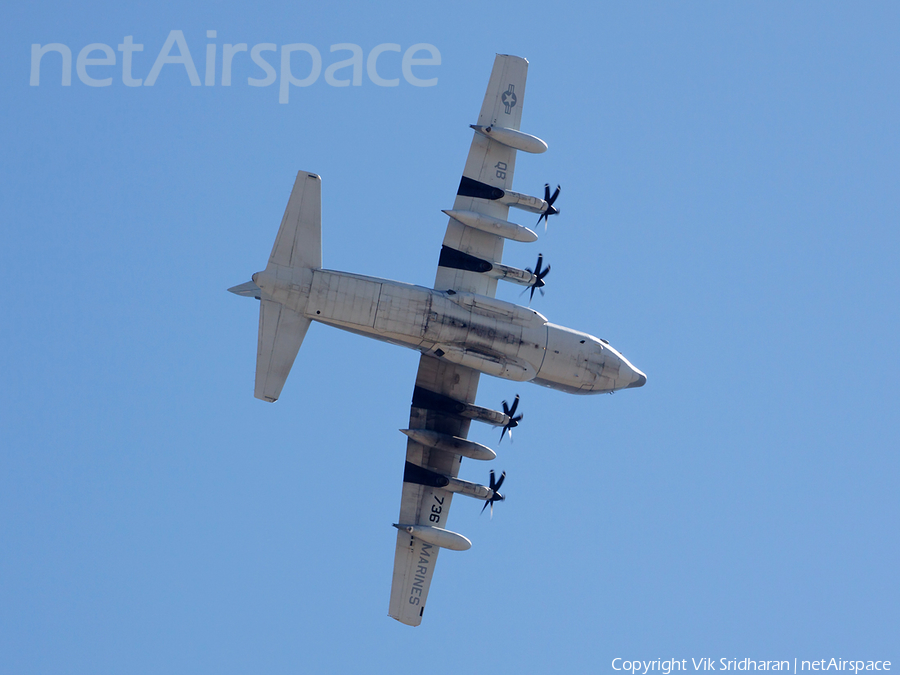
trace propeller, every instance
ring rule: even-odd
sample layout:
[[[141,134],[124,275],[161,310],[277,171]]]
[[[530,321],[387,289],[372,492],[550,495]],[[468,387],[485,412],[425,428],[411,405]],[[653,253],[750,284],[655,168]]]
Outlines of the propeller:
[[[512,429],[518,426],[519,421],[523,420],[523,414],[514,417],[514,415],[519,403],[519,395],[517,394],[511,409],[505,400],[502,403],[504,413],[510,419],[502,429],[500,441],[501,443],[504,436],[508,431],[512,443]]]
[[[535,275],[535,281],[530,286],[530,292],[529,305],[533,297],[535,289],[540,289],[541,295],[543,296],[545,292],[543,287],[545,286],[544,277],[546,277],[550,270],[549,264],[545,269],[542,270],[542,265],[543,259],[542,254],[539,253],[535,269],[526,268],[527,271]]]
[[[504,501],[506,497],[499,493],[499,489],[503,483],[506,475],[505,470],[501,475],[500,479],[495,482],[495,474],[492,469],[490,472],[490,479],[489,486],[493,493],[490,499],[486,500],[481,513],[490,505],[490,513],[492,519],[493,507],[493,503],[496,501]]]
[[[544,196],[544,200],[547,204],[547,208],[540,215],[536,225],[540,224],[541,220],[544,220],[545,224],[545,232],[547,229],[548,216],[559,214],[559,209],[555,208],[553,205],[560,193],[560,187],[559,184],[551,197],[549,184],[545,184]]]

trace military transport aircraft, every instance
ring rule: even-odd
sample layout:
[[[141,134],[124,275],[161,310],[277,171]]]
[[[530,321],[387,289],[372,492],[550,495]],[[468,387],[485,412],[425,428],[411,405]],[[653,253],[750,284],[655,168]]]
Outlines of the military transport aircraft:
[[[444,528],[454,493],[484,500],[486,507],[504,498],[499,491],[506,474],[484,486],[457,479],[462,457],[490,461],[497,456],[492,449],[466,439],[472,420],[503,427],[504,434],[518,423],[518,398],[501,412],[474,405],[481,372],[521,383],[527,381],[575,394],[605,393],[644,385],[647,377],[605,341],[552,323],[530,308],[494,299],[498,279],[520,284],[533,294],[548,273],[540,256],[533,272],[501,264],[504,239],[531,243],[538,238],[533,230],[507,220],[510,206],[539,215],[539,221],[559,212],[553,205],[560,192],[545,188],[544,199],[511,191],[517,150],[539,154],[548,148],[542,140],[519,131],[528,63],[521,57],[497,55],[463,173],[446,230],[433,289],[377,278],[323,269],[321,241],[321,178],[304,170],[298,174],[266,269],[229,291],[260,300],[255,397],[272,403],[278,398],[310,323],[315,321],[421,352],[412,399],[404,472],[389,615],[406,625],[420,625],[439,549],[468,550],[469,539]]]

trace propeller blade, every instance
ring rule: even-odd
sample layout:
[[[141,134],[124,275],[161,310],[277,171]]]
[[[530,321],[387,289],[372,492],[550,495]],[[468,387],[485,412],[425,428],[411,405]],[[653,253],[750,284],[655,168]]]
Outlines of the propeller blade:
[[[505,480],[506,472],[502,472],[499,480],[496,480],[496,476],[494,470],[491,470],[489,477],[489,487],[492,492],[491,497],[485,501],[481,513],[490,506],[491,519],[493,514],[493,504],[497,501],[504,501],[506,497],[499,493],[499,489]]]
[[[554,215],[559,213],[559,210],[553,207],[554,202],[556,201],[560,193],[561,186],[557,185],[556,189],[552,195],[550,193],[549,183],[546,183],[544,191],[544,200],[548,207],[542,212],[536,224],[536,226],[540,224],[541,220],[544,220],[545,224],[545,232],[547,229],[549,215]]]
[[[495,491],[495,492],[499,491],[499,490],[503,483],[505,479],[506,475],[505,471],[502,472],[500,479],[496,483],[496,485],[493,484],[493,470],[491,473],[491,489]]]
[[[519,404],[520,396],[517,394],[514,400],[513,404],[511,408],[507,413],[510,417],[515,414],[515,412]]]
[[[551,207],[558,197],[560,193],[560,187],[558,184],[556,189],[552,196],[548,199],[545,199],[550,207]],[[549,194],[549,183],[545,187],[545,194]]]
[[[543,257],[541,253],[539,253],[537,263],[533,271],[530,267],[525,269],[535,276],[533,281],[526,290],[530,290],[529,305],[533,297],[535,288],[540,288],[545,285],[543,280],[550,270],[549,264],[546,268],[542,269]]]
[[[501,436],[499,442],[502,442],[504,436],[509,432],[511,443],[512,441],[512,429],[517,426],[519,421],[522,419],[523,415],[514,416],[519,404],[520,397],[517,393],[511,408],[505,400],[502,403],[504,413],[508,419],[501,432]]]

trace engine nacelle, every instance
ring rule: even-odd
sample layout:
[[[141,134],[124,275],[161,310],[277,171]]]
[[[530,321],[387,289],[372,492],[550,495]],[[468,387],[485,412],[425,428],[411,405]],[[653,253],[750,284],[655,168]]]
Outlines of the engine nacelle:
[[[492,278],[501,279],[522,285],[529,286],[537,279],[534,273],[499,263],[486,260],[444,245],[443,244],[439,260],[439,265],[444,267],[482,273]]]
[[[496,426],[505,426],[510,420],[509,416],[502,412],[463,402],[429,390],[423,387],[414,386],[412,405],[416,407],[446,413]]]
[[[495,494],[494,490],[489,487],[449,476],[443,474],[407,461],[405,465],[404,476],[404,482],[443,489],[450,492],[457,493],[482,500],[490,500]]]
[[[471,549],[471,541],[463,535],[441,528],[419,525],[394,524],[394,527],[411,535],[425,542],[441,548],[461,551]]]
[[[464,175],[461,179],[457,194],[459,196],[472,197],[496,202],[531,212],[541,214],[545,212],[549,206],[545,200],[537,197],[503,189],[468,177]]]
[[[456,478],[450,478],[446,489],[452,492],[461,494],[481,500],[489,500],[494,495],[494,491],[486,486]]]
[[[473,405],[468,405],[463,411],[458,414],[463,417],[495,426],[505,426],[509,420],[509,416],[499,411]]]
[[[539,154],[544,152],[548,149],[548,145],[544,141],[537,137],[517,130],[491,125],[486,127],[475,125],[469,125],[473,130],[506,146],[534,154]]]
[[[492,269],[485,272],[487,276],[515,283],[520,285],[529,286],[533,284],[536,279],[536,275],[531,272],[499,263],[492,263]]]
[[[538,214],[542,213],[547,209],[548,205],[546,201],[540,198],[508,190],[504,190],[504,195],[498,201],[501,203]]]

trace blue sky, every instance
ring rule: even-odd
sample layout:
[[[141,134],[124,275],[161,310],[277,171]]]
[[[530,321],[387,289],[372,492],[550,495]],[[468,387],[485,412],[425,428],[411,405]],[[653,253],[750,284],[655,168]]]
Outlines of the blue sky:
[[[0,338],[0,673],[458,672],[460,668],[530,672],[613,672],[612,659],[723,658],[900,660],[897,359],[900,232],[900,9],[888,3],[401,3],[388,10],[365,3],[243,5],[236,3],[12,3],[0,9],[2,267],[6,281]],[[483,377],[477,402],[494,408],[519,392],[525,419],[511,444],[496,445],[498,430],[473,427],[472,438],[498,449],[508,497],[489,521],[475,502],[457,498],[449,525],[474,541],[470,552],[442,552],[422,627],[411,629],[386,617],[405,440],[417,355],[316,324],[310,329],[280,401],[270,406],[252,398],[258,305],[224,292],[264,266],[298,169],[323,176],[323,248],[326,267],[431,285],[446,222],[492,63],[497,52],[522,55],[531,61],[521,128],[549,142],[545,155],[519,157],[514,188],[532,194],[559,182],[561,211],[537,245],[508,244],[504,263],[531,267],[539,251],[552,266],[547,293],[532,304],[552,321],[606,338],[649,376],[644,389],[583,398]],[[203,80],[206,46],[308,43],[322,53],[323,76],[279,104],[279,85],[249,86],[262,73],[244,52],[235,56],[232,86],[193,87],[183,66],[165,65],[153,87],[125,87],[117,45],[134,35],[133,78],[145,78],[172,30],[181,30]],[[415,88],[401,76],[401,54],[387,52],[377,61],[381,78],[399,78],[398,87],[328,85],[323,75],[340,45],[434,44],[442,63],[418,71],[438,84]],[[72,85],[61,87],[59,55],[45,56],[39,86],[28,86],[32,44],[64,43],[72,52]],[[111,46],[117,65],[86,67],[112,85],[90,88],[76,74],[77,53],[92,42]],[[486,483],[488,466],[466,460],[461,477]],[[517,302],[519,290],[502,286],[500,296]]]

